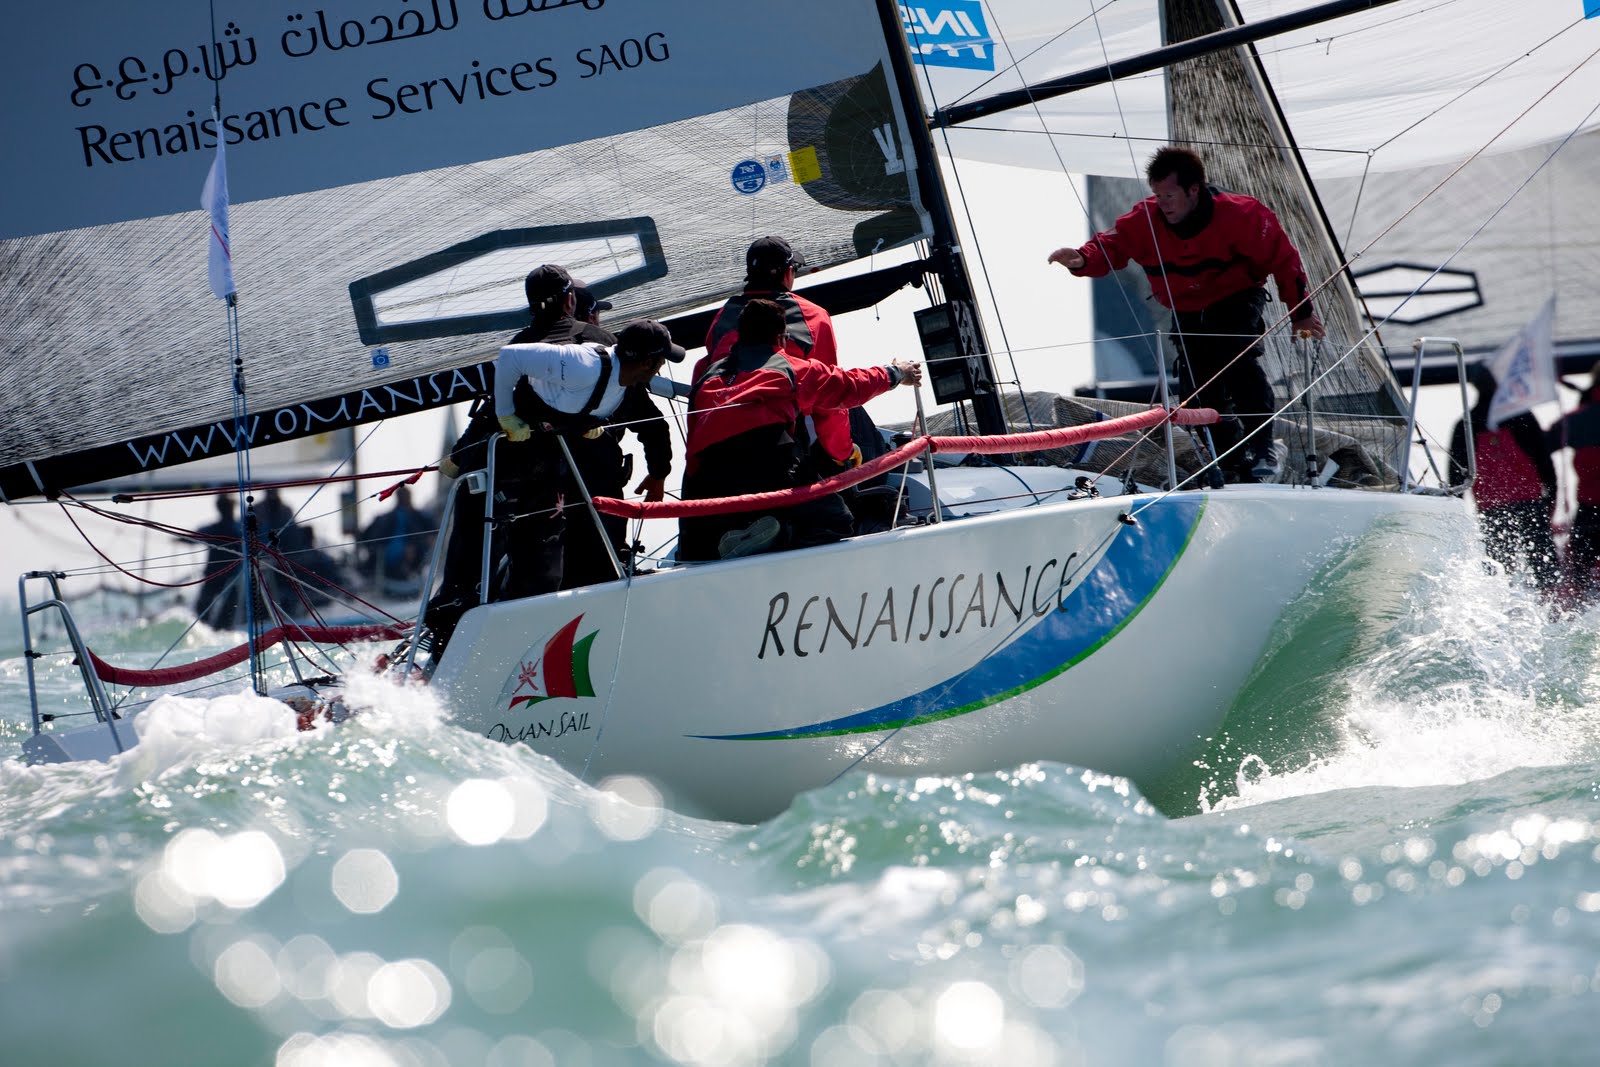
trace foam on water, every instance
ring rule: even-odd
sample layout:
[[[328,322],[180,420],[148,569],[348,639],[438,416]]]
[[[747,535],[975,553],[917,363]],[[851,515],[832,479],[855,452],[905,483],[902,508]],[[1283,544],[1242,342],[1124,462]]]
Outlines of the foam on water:
[[[1311,682],[1324,704],[1319,716],[1329,724],[1332,741],[1306,758],[1272,759],[1250,752],[1238,760],[1230,790],[1201,796],[1201,810],[1226,810],[1297,796],[1350,788],[1452,785],[1491,778],[1516,768],[1553,766],[1594,760],[1600,751],[1600,707],[1592,701],[1600,687],[1600,612],[1574,613],[1554,610],[1525,585],[1475,559],[1461,559],[1434,575],[1418,576],[1399,616],[1355,660],[1340,664]]]

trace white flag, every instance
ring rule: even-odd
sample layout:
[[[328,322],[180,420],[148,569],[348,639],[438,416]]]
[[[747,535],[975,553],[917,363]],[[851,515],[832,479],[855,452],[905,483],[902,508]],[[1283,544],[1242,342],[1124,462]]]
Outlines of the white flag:
[[[1553,345],[1553,324],[1555,301],[1553,296],[1525,328],[1492,357],[1488,364],[1497,384],[1487,417],[1487,425],[1491,430],[1515,415],[1528,411],[1538,404],[1557,401]]]
[[[228,299],[235,291],[231,262],[228,226],[228,199],[224,144],[219,125],[215,157],[203,187],[201,205],[208,213],[210,228],[208,278],[213,293],[220,299]]]

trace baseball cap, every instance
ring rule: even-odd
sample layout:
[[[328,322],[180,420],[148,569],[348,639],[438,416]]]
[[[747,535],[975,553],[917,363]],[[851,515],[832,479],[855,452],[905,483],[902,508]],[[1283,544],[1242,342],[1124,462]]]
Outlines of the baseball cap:
[[[792,266],[798,269],[804,266],[803,257],[796,253],[785,239],[775,236],[765,236],[754,241],[747,250],[747,270],[750,274],[765,273],[778,273],[788,267]]]
[[[618,350],[651,358],[664,358],[672,362],[682,362],[686,356],[686,350],[673,342],[668,328],[658,321],[647,319],[638,319],[628,323],[616,332]]]
[[[574,284],[570,274],[559,265],[545,264],[536,268],[528,274],[525,280],[525,291],[530,308],[535,308],[554,298],[560,297],[570,290]]]
[[[612,310],[614,306],[609,300],[595,298],[592,292],[586,285],[578,284],[574,287],[576,298],[574,317],[579,320],[584,320],[592,313]]]

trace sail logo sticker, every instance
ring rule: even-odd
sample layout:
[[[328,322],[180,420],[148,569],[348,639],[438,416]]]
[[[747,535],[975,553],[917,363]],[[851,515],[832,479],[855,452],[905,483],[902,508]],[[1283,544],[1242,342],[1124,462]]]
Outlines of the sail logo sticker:
[[[872,130],[873,137],[885,159],[885,175],[905,174],[906,166],[904,159],[900,156],[898,146],[894,138],[894,131],[891,124],[886,123]]]
[[[516,674],[507,682],[506,707],[508,711],[551,699],[595,696],[589,667],[593,643],[598,633],[596,630],[577,640],[577,631],[583,616],[579,614],[546,641],[539,653],[520,660]]]
[[[806,145],[789,153],[788,159],[794,182],[800,184],[820,179],[822,175],[820,160],[816,148],[811,145]]]
[[[737,164],[731,172],[730,179],[735,191],[743,195],[752,195],[760,191],[767,184],[768,178],[767,170],[763,164],[756,160],[744,160]]]
[[[945,0],[937,4],[901,4],[900,8],[903,26],[915,61],[926,66],[942,66],[991,71],[996,70],[993,46],[979,0]]]

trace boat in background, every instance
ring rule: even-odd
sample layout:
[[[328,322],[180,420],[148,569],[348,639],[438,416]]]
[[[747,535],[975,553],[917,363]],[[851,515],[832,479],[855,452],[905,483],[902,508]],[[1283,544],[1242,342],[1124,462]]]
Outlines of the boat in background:
[[[819,0],[796,11],[708,1],[667,17],[639,0],[458,9],[446,0],[403,35],[372,20],[343,22],[336,41],[307,27],[255,38],[277,6],[218,4],[225,38],[200,52],[233,62],[219,82],[188,82],[173,66],[147,91],[105,56],[158,54],[157,41],[190,39],[185,15],[106,12],[82,32],[48,11],[24,17],[59,65],[78,71],[70,106],[44,107],[27,128],[44,160],[99,158],[66,131],[155,128],[168,103],[223,88],[222,128],[257,129],[234,149],[233,241],[244,298],[238,321],[252,414],[239,425],[252,443],[451,403],[482,390],[482,361],[525,314],[520,281],[533,264],[559,261],[625,315],[665,318],[682,344],[697,345],[751,238],[782,232],[817,266],[867,268],[806,292],[840,316],[917,282],[931,299],[917,320],[942,417],[977,436],[938,435],[930,415],[881,467],[919,521],[820,548],[637,574],[598,586],[472,608],[437,659],[414,631],[398,668],[422,667],[463,727],[547,753],[586,780],[646,776],[682,811],[755,821],[842,774],[949,775],[1052,759],[1128,776],[1147,790],[1188,766],[1217,731],[1284,611],[1351,552],[1382,545],[1362,577],[1379,600],[1473,548],[1466,475],[1412,450],[1415,409],[1376,342],[1300,146],[1311,142],[1253,40],[1365,8],[1388,8],[1385,50],[1439,18],[1416,1],[1298,4],[1289,22],[1244,23],[1232,0],[1113,5],[1130,38],[1106,34],[1090,4]],[[1161,87],[1160,132],[1132,124],[1113,82],[1071,97],[1114,104],[1100,134],[1136,165],[1135,139],[1202,144],[1213,174],[1273,205],[1301,250],[1331,342],[1297,344],[1279,322],[1265,339],[1282,463],[1276,484],[1209,487],[1212,456],[1180,427],[1207,421],[1170,398],[1155,407],[1033,399],[997,367],[930,127],[961,153],[955,130],[992,114],[1062,139],[1044,102],[1107,71]],[[202,171],[208,144],[167,153],[63,172],[36,212],[6,217],[7,349],[58,331],[67,410],[111,403],[82,370],[143,354],[116,400],[129,414],[86,435],[68,418],[28,436],[0,430],[0,489],[10,499],[158,463],[175,442],[225,451],[215,428],[233,426],[236,377],[212,374],[219,309],[207,296],[190,205],[156,176]],[[76,292],[130,291],[140,327],[108,338],[105,318],[42,279],[66,263]],[[1516,43],[1483,32],[1480,3],[1454,29],[1509,56]],[[282,135],[284,92],[305,101],[293,115],[344,119]],[[629,517],[673,518],[684,504],[595,503]],[[141,270],[127,273],[89,254],[99,247],[139,250]],[[728,49],[729,39],[804,39],[807,51]],[[39,723],[32,758],[73,753]],[[1378,41],[1376,11],[1349,17],[1351,38]],[[11,392],[16,410],[45,409],[40,387]],[[109,699],[92,730],[122,743]],[[1072,74],[1086,40],[1097,46],[1089,77]],[[1063,150],[1063,172],[1101,167]],[[1471,151],[1434,138],[1435,159]]]

